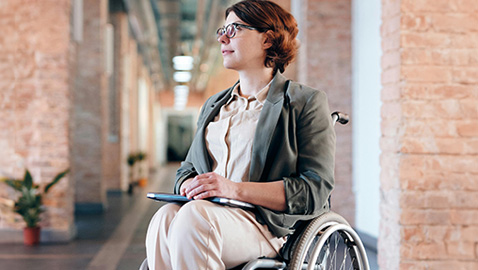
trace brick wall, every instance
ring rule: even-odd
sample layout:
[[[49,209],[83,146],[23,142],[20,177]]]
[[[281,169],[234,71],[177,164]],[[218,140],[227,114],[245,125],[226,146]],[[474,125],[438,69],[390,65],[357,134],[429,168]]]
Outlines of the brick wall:
[[[379,245],[379,263],[382,269],[478,269],[478,78],[478,4],[471,0],[441,1],[421,0],[384,0],[382,33],[383,43],[382,137],[381,146],[383,153],[381,157],[382,169],[381,181],[382,199],[381,205],[382,215]]]
[[[330,1],[326,0],[300,0],[300,17],[297,16],[300,29],[299,38],[301,42],[300,54],[296,68],[298,81],[327,92],[329,103],[331,111],[337,110],[348,113],[352,112],[351,103],[351,0],[345,0]],[[353,225],[355,217],[355,199],[352,188],[352,125],[341,126],[337,124],[335,128],[337,135],[336,168],[335,175],[336,185],[332,198],[332,209],[341,214]]]
[[[25,167],[31,171],[35,183],[43,185],[51,181],[56,174],[70,166],[69,134],[70,88],[71,82],[69,62],[75,49],[70,37],[70,1],[66,0],[39,2],[12,0],[5,0],[0,3],[0,74],[0,173],[22,178]],[[73,194],[71,177],[66,177],[50,191],[44,199],[46,211],[42,216],[42,241],[59,241],[72,239],[74,233],[73,214]],[[0,242],[23,241],[20,228],[24,227],[23,219],[7,210],[0,215]],[[14,193],[3,184],[0,184],[0,197],[14,199]]]

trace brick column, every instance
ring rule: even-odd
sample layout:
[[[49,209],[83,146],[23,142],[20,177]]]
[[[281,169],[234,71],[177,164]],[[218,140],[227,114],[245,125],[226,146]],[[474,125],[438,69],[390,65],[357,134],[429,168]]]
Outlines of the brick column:
[[[383,70],[381,162],[382,166],[381,185],[382,198],[381,207],[382,216],[379,243],[379,266],[383,269],[478,269],[478,66],[478,6],[474,0],[453,1],[411,0],[383,0],[382,46],[383,50],[382,66]]]
[[[298,81],[327,92],[331,110],[337,110],[348,113],[352,113],[351,101],[351,0],[345,0],[331,1],[327,0],[292,0],[292,6],[298,6],[300,15],[296,17],[299,23],[301,47],[296,68]],[[352,124],[345,126],[336,125],[337,136],[336,167],[335,175],[336,187],[332,196],[332,209],[341,214],[353,225],[355,218],[355,199],[352,188]]]
[[[104,135],[106,142],[103,152],[107,154],[103,156],[104,168],[104,180],[106,185],[106,189],[115,190],[126,189],[127,177],[127,151],[124,150],[125,146],[121,140],[122,122],[122,115],[123,94],[125,86],[125,68],[124,63],[128,49],[129,42],[128,23],[127,13],[121,11],[117,11],[110,14],[110,20],[114,30],[114,57],[113,72],[109,78],[108,93],[108,102],[106,118],[107,120],[107,129]]]
[[[71,7],[69,0],[48,1],[2,0],[0,4],[0,96],[0,175],[9,175],[22,178],[26,167],[32,174],[35,184],[42,186],[51,181],[56,174],[70,167],[69,135],[70,103],[70,53],[74,53],[74,45],[70,37]],[[41,215],[42,241],[68,241],[74,236],[73,208],[73,193],[71,177],[68,176],[50,190],[43,200],[47,211]],[[21,242],[23,238],[21,230],[25,225],[22,219],[11,210],[0,206],[0,242]],[[13,192],[3,184],[0,184],[0,197],[12,199],[16,197]]]
[[[105,57],[104,46],[105,29],[108,13],[106,0],[84,0],[84,31],[83,40],[78,46],[78,60],[76,88],[73,92],[74,106],[72,121],[72,136],[73,140],[72,149],[72,171],[76,187],[77,210],[96,211],[102,211],[106,202],[102,155],[106,126],[105,119],[107,104],[107,82],[105,74]]]
[[[129,130],[129,110],[128,79],[127,81],[129,62],[129,33],[128,18],[126,12],[116,12],[110,15],[115,32],[115,67],[114,71],[115,81],[115,88],[118,94],[117,107],[118,105],[119,135],[119,147],[118,162],[117,166],[120,171],[119,176],[116,180],[118,182],[111,181],[111,187],[118,188],[126,190],[128,186],[128,166],[126,162],[129,151]]]

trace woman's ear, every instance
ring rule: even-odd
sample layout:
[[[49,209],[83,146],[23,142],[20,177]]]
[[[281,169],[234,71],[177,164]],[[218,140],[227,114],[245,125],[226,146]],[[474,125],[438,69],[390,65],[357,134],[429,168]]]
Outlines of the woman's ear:
[[[268,30],[268,31],[264,33],[263,47],[265,50],[269,49],[273,45],[272,41],[274,36],[274,32],[272,30]]]

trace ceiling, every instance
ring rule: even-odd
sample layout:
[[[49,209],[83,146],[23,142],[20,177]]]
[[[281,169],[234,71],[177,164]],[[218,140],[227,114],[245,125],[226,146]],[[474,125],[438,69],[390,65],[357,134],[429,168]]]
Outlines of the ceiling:
[[[190,91],[204,91],[210,75],[218,64],[218,60],[220,56],[215,35],[216,29],[224,23],[224,12],[227,6],[238,0],[110,0],[110,10],[114,10],[121,4],[128,14],[131,33],[138,42],[140,51],[152,75],[153,82],[158,90],[171,89],[176,84],[173,80],[173,67],[172,58],[177,55],[186,55],[194,57],[194,64],[191,73],[191,80],[188,84]]]

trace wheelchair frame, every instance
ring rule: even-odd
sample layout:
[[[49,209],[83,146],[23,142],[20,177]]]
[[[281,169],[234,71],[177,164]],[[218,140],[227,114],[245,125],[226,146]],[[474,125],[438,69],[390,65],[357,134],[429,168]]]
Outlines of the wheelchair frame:
[[[262,269],[299,270],[305,269],[310,270],[344,270],[348,269],[359,270],[369,270],[369,265],[368,260],[364,246],[358,235],[343,217],[333,211],[329,211],[298,227],[294,233],[288,239],[284,247],[286,250],[284,256],[285,260],[268,258],[259,258],[251,261],[242,266],[237,267],[233,269],[252,270]],[[334,125],[338,122],[344,125],[348,123],[349,119],[348,115],[340,112],[334,112],[331,114]],[[144,270],[148,270],[147,259],[145,259],[139,269]],[[337,263],[337,261],[338,257],[343,258]]]

